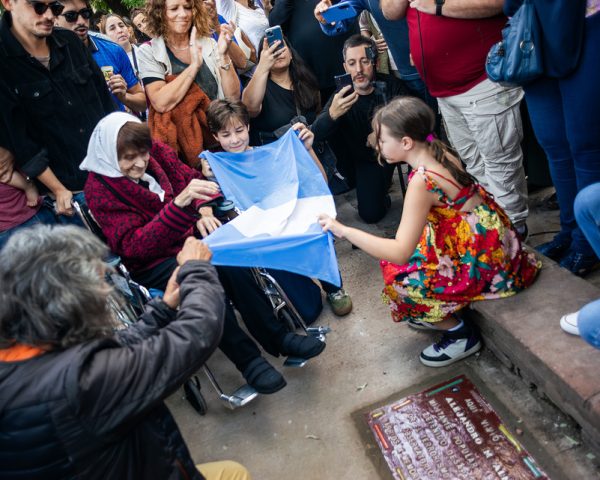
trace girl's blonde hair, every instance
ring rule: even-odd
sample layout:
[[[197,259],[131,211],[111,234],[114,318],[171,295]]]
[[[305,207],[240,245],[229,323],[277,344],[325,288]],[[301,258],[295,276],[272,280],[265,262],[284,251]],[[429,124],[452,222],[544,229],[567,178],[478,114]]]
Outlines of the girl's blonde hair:
[[[376,140],[375,145],[377,149],[380,137],[381,126],[386,126],[393,137],[399,140],[405,136],[419,142],[427,142],[434,158],[451,173],[452,177],[462,186],[467,186],[477,182],[473,177],[462,169],[451,159],[451,155],[458,157],[456,153],[442,141],[433,137],[432,133],[435,127],[435,115],[431,108],[421,100],[415,97],[401,97],[393,100],[388,104],[380,108],[375,114],[372,121],[372,125]],[[380,151],[379,153],[379,162],[383,163]]]

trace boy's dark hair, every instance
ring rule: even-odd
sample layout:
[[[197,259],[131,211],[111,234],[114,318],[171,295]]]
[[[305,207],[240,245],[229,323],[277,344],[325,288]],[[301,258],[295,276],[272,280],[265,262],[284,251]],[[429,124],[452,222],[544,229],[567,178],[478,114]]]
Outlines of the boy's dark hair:
[[[346,53],[348,49],[364,45],[366,48],[370,48],[375,57],[370,59],[375,63],[377,52],[377,46],[375,41],[360,34],[356,34],[351,36],[344,42],[343,49],[343,54],[344,62],[346,59]]]
[[[126,153],[131,150],[138,151],[149,151],[152,147],[152,138],[147,124],[134,122],[126,122],[120,130],[117,137],[117,155],[119,159]]]
[[[435,115],[432,109],[419,98],[407,96],[395,98],[388,104],[380,108],[373,117],[372,124],[376,139],[375,145],[378,146],[381,132],[381,126],[386,126],[392,136],[399,140],[404,137],[408,137],[416,141],[429,143],[432,154],[437,161],[448,170],[456,181],[463,186],[467,186],[477,182],[475,178],[455,164],[450,155],[458,158],[457,154],[443,142],[436,138],[430,141],[435,125]],[[382,163],[382,158],[380,154],[378,160]]]
[[[208,125],[211,133],[215,134],[226,127],[232,119],[237,119],[245,126],[249,126],[250,118],[246,106],[240,101],[233,101],[226,99],[219,99],[211,102],[206,112]]]

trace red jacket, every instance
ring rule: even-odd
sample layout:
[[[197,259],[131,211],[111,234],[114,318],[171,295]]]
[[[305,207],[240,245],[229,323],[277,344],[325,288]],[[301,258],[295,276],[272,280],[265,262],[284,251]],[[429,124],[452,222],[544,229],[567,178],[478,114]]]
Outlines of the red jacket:
[[[186,238],[194,233],[194,228],[198,215],[198,209],[203,202],[197,201],[184,208],[180,208],[173,203],[174,198],[195,178],[202,179],[202,174],[182,163],[171,148],[161,142],[154,142],[151,150],[147,173],[153,176],[165,192],[164,201],[149,190],[125,177],[111,178],[90,173],[84,188],[87,203],[92,213],[107,239],[110,249],[121,258],[131,272],[138,272],[148,270],[165,260],[175,256],[181,249]],[[102,178],[113,190],[104,185],[98,177]]]

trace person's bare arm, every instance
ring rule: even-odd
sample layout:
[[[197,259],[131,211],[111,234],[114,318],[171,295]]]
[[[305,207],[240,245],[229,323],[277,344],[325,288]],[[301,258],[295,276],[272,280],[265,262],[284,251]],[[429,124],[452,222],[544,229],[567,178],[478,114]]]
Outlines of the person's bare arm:
[[[389,261],[401,265],[407,263],[417,246],[421,235],[427,222],[427,215],[434,201],[431,193],[427,191],[424,182],[419,180],[410,182],[408,187],[400,224],[394,239],[388,239],[379,237],[355,228],[348,227],[324,214],[319,216],[319,222],[325,231],[330,231],[337,237],[344,238],[373,257]]]
[[[234,67],[237,69],[244,69],[247,64],[247,60],[246,56],[240,47],[234,42],[232,42],[229,47],[228,51],[229,57],[230,57]]]
[[[492,17],[501,13],[503,8],[504,0],[446,0],[442,8],[442,16],[446,17],[464,19],[475,19]],[[434,15],[436,14],[436,9],[435,0],[409,0],[410,8],[414,8],[421,12]],[[385,2],[390,0],[381,0]]]
[[[145,111],[147,107],[145,94],[140,84],[138,83],[128,89],[125,79],[120,75],[112,75],[108,81],[108,85],[111,91],[119,100],[122,103],[127,107],[136,112],[141,112]]]
[[[56,205],[56,212],[60,215],[65,215],[72,216],[74,212],[71,202],[73,196],[72,192],[65,187],[58,179],[49,166],[36,178],[42,183],[52,192],[55,197]]]
[[[9,183],[14,173],[14,157],[10,151],[0,146],[0,183]]]
[[[145,93],[140,84],[138,83],[131,88],[127,90],[125,97],[125,101],[123,103],[132,110],[136,112],[145,112],[147,108],[146,97]]]
[[[146,86],[146,93],[151,105],[157,112],[162,113],[170,111],[182,101],[194,81],[203,61],[202,52],[202,47],[196,39],[196,29],[194,26],[191,31],[190,42],[190,49],[191,61],[190,65],[181,72],[175,79],[168,83],[164,81],[154,81]]]
[[[219,70],[218,74],[221,80],[221,84],[224,96],[233,100],[240,100],[240,81],[234,67],[232,68],[233,63],[228,54],[228,50],[234,36],[234,31],[235,27],[233,23],[228,24],[222,24],[220,27],[220,32],[217,44],[220,60]]]
[[[404,18],[409,4],[409,0],[381,0],[380,5],[385,18],[389,20],[396,20]]]
[[[277,50],[280,41],[275,42],[272,46],[268,46],[266,39],[263,39],[263,50],[256,69],[251,79],[242,94],[242,100],[246,107],[251,118],[255,118],[260,114],[271,69],[283,49]]]
[[[257,52],[254,46],[247,35],[243,30],[241,33],[242,39],[245,44],[250,50],[250,55],[249,60],[254,63],[256,64],[258,60],[257,53]]]

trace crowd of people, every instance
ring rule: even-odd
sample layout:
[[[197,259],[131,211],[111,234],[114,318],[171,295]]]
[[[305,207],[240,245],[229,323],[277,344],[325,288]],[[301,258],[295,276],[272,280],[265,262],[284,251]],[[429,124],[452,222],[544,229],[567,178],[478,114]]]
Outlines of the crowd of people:
[[[211,252],[200,240],[222,226],[213,203],[223,195],[201,153],[205,150],[241,153],[273,142],[293,128],[334,194],[356,188],[358,218],[367,225],[379,222],[391,208],[390,187],[401,162],[412,169],[395,238],[379,238],[323,214],[318,219],[323,229],[381,261],[385,300],[395,321],[439,333],[442,338],[421,351],[420,362],[431,367],[447,366],[481,349],[477,327],[462,317],[461,310],[473,301],[511,296],[534,283],[541,260],[522,246],[528,235],[527,183],[523,165],[521,103],[525,98],[536,137],[546,153],[560,208],[560,233],[537,249],[576,275],[584,276],[600,264],[600,127],[599,70],[600,0],[538,1],[547,73],[524,87],[495,84],[485,74],[486,55],[523,0],[348,0],[359,17],[327,22],[331,0],[150,0],[127,16],[109,12],[98,19],[87,0],[4,0],[0,31],[0,377],[0,431],[0,450],[12,453],[0,466],[1,478],[251,478],[242,466],[228,461],[195,466],[163,399],[194,373],[218,346],[254,390],[269,395],[284,388],[287,380],[261,353],[313,359],[323,352],[326,344],[316,337],[291,333],[278,319],[247,268],[210,265]],[[106,256],[108,250],[119,256],[137,283],[160,292],[134,326],[115,332],[107,305]],[[600,300],[560,319],[560,327],[600,348]],[[343,287],[319,283],[335,315],[349,315],[353,301]],[[85,229],[74,205],[87,207],[100,227],[104,243]],[[314,289],[314,279],[298,276],[296,285]]]

